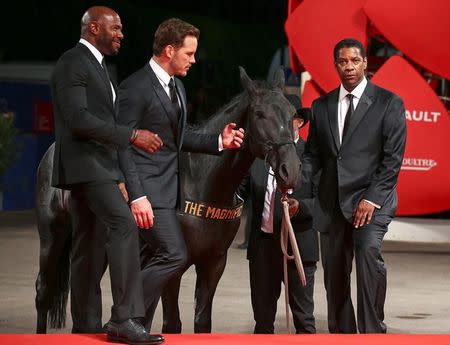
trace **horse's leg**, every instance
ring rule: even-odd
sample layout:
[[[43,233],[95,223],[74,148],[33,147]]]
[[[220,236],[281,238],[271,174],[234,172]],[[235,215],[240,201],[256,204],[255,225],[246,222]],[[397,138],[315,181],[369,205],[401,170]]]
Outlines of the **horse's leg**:
[[[166,286],[162,295],[163,318],[163,322],[162,333],[181,333],[182,325],[180,317],[179,306],[178,302],[181,279],[183,272],[182,273],[170,279]]]
[[[217,285],[223,273],[226,263],[227,255],[226,253],[215,261],[205,260],[205,262],[200,264],[196,264],[196,269],[197,275],[195,293],[195,303],[196,301],[195,309],[194,332],[197,333],[211,333],[211,320],[212,304]]]
[[[52,216],[48,217],[38,217],[38,227],[40,239],[40,255],[39,260],[40,266],[38,276],[36,282],[36,297],[35,302],[37,313],[37,320],[36,333],[46,333],[47,329],[47,317],[49,311],[50,313],[50,326],[54,328],[61,328],[65,326],[66,308],[69,285],[70,247],[70,225],[67,219],[61,219],[55,220]]]

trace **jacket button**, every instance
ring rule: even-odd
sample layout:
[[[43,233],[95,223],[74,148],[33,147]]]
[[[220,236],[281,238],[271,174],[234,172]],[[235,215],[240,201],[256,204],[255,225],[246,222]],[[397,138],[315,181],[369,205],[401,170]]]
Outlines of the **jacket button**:
[[[337,158],[339,159],[337,160],[342,160],[342,156],[339,155]]]

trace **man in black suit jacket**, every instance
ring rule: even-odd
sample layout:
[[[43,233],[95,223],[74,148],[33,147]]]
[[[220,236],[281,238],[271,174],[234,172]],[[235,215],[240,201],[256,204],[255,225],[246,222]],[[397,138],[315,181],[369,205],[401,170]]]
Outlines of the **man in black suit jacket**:
[[[276,181],[266,168],[264,160],[256,159],[251,168],[249,174],[240,186],[238,194],[246,200],[251,202],[251,208],[247,209],[247,224],[250,228],[247,255],[249,266],[252,307],[255,321],[254,333],[274,333],[274,322],[283,279],[283,255],[280,244],[280,233],[282,218],[281,194],[276,190]],[[294,260],[289,260],[288,269],[289,302],[293,316],[296,333],[316,333],[315,323],[313,294],[314,290],[314,276],[316,269],[316,264],[319,259],[318,236],[316,231],[312,229],[312,213],[314,202],[312,195],[313,184],[309,183],[296,190],[290,197],[290,204],[293,208],[292,213],[298,212],[291,220],[301,255],[307,282],[306,286],[302,287]],[[292,104],[298,109],[293,121],[297,154],[301,159],[305,143],[299,136],[299,131],[308,121],[308,109],[301,109],[299,97],[295,95],[286,95]]]
[[[315,171],[322,169],[314,215],[314,228],[321,232],[322,259],[328,306],[328,324],[330,333],[356,333],[357,329],[350,291],[350,277],[354,255],[356,259],[358,328],[361,333],[385,333],[387,328],[383,322],[386,287],[386,271],[381,252],[382,240],[395,213],[397,205],[396,186],[405,148],[406,135],[405,112],[403,102],[398,96],[367,81],[365,75],[367,64],[365,49],[359,41],[352,39],[345,39],[336,44],[334,51],[335,66],[341,81],[340,87],[314,101],[309,135],[303,161],[303,180],[307,182]]]
[[[108,340],[136,344],[156,344],[164,341],[161,336],[148,334],[135,318],[144,317],[142,286],[140,272],[138,233],[136,223],[118,186],[120,176],[117,157],[117,148],[128,146],[130,142],[150,154],[161,147],[161,140],[150,131],[138,131],[130,127],[117,124],[116,89],[110,80],[103,59],[105,55],[117,55],[123,36],[120,18],[116,12],[106,7],[95,6],[88,9],[81,19],[81,39],[77,45],[63,54],[56,64],[51,82],[55,119],[56,138],[52,185],[61,188],[71,190],[71,200],[73,235],[71,266],[71,300],[73,324],[73,332],[93,333],[101,331],[101,300],[99,283],[105,267],[104,257],[105,247],[109,262],[113,303],[111,319],[108,325]],[[94,226],[98,220],[103,226]]]
[[[236,124],[228,124],[223,130],[221,136],[215,135],[200,134],[186,128],[186,95],[182,82],[173,76],[185,76],[194,62],[198,42],[199,30],[190,24],[176,18],[172,18],[160,24],[156,32],[153,47],[153,56],[149,63],[122,82],[119,87],[120,109],[119,121],[123,124],[134,127],[145,128],[157,133],[164,143],[160,151],[151,155],[131,146],[120,152],[119,156],[121,168],[124,174],[131,203],[130,206],[139,228],[152,230],[140,232],[142,240],[152,248],[154,254],[147,261],[142,271],[146,311],[145,326],[150,329],[154,313],[163,287],[169,279],[185,266],[187,258],[187,251],[177,214],[180,199],[179,184],[179,155],[181,150],[217,154],[221,148],[238,148],[243,140],[243,129],[235,130]]]

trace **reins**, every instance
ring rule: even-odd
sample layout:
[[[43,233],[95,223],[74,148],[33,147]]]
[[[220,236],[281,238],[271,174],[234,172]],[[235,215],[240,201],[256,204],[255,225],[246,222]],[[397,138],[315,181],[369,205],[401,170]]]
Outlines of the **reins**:
[[[284,285],[285,287],[285,301],[286,323],[287,332],[291,334],[290,327],[289,298],[288,273],[287,265],[289,260],[294,259],[301,283],[304,288],[306,285],[306,279],[301,259],[300,251],[299,251],[293,228],[290,220],[288,198],[286,193],[284,193],[281,198],[283,209],[283,215],[281,229],[281,236],[280,241],[283,254]],[[292,249],[293,255],[288,255],[288,240]]]

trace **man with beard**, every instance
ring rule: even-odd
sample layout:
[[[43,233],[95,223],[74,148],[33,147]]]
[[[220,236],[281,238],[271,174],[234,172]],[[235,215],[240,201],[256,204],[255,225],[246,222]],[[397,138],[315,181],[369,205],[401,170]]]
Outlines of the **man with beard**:
[[[150,155],[135,147],[129,147],[119,153],[121,168],[124,174],[131,203],[131,210],[140,229],[152,229],[149,231],[143,230],[139,233],[143,241],[151,247],[154,253],[142,269],[146,312],[145,326],[150,329],[154,314],[162,289],[169,279],[182,270],[187,260],[187,249],[176,212],[180,203],[179,180],[179,156],[181,151],[202,152],[216,154],[223,148],[239,148],[243,140],[243,129],[235,129],[236,124],[230,123],[223,128],[221,135],[201,134],[186,128],[186,94],[182,81],[173,76],[186,76],[190,67],[195,63],[195,53],[198,45],[199,31],[196,27],[177,18],[172,18],[161,23],[156,31],[153,46],[153,56],[146,65],[122,82],[119,88],[120,107],[119,122],[128,126],[145,128],[159,135],[164,144],[158,153]]]
[[[110,270],[113,305],[107,331],[108,341],[135,344],[157,344],[164,341],[162,336],[148,334],[136,318],[144,317],[142,286],[140,270],[138,234],[136,224],[118,184],[120,174],[117,159],[117,149],[126,147],[131,143],[145,152],[152,153],[158,150],[162,144],[161,140],[151,132],[117,124],[116,88],[110,81],[104,60],[104,55],[117,55],[123,37],[121,20],[116,12],[106,7],[96,6],[88,9],[81,19],[81,38],[77,45],[63,54],[56,64],[51,83],[54,108],[56,138],[52,184],[56,187],[71,190],[71,206],[73,233],[71,265],[71,304],[74,333],[89,333],[101,331],[101,295],[99,283],[105,268],[105,247]],[[94,226],[99,221],[103,226]]]

